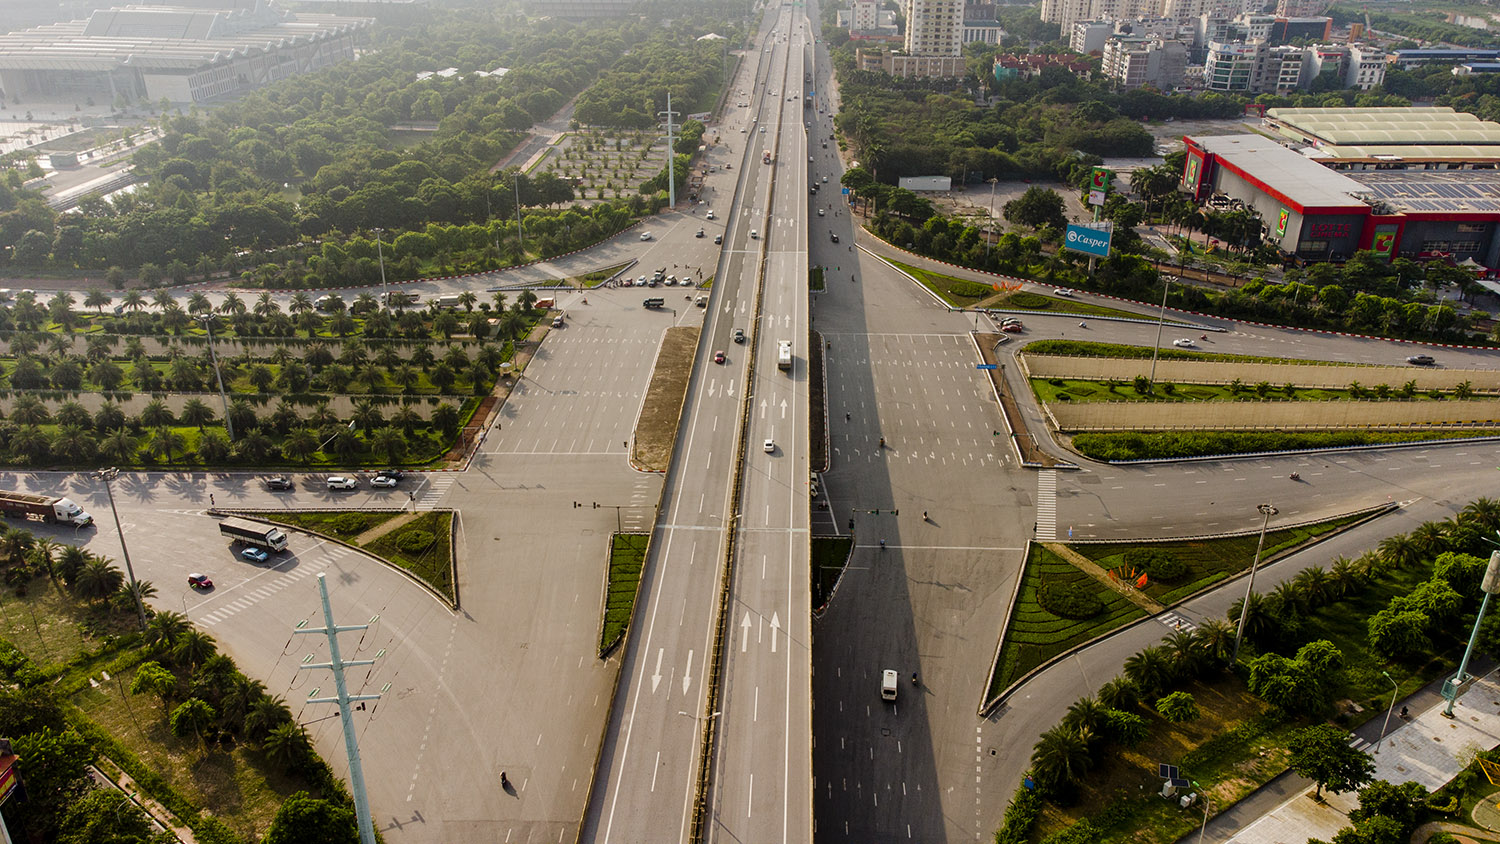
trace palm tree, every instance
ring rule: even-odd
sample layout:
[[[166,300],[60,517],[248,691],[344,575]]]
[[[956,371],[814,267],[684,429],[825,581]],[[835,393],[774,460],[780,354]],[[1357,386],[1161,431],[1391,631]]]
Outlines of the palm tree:
[[[253,309],[253,313],[263,319],[268,319],[273,316],[281,313],[281,307],[274,299],[271,293],[269,291],[261,293]]]
[[[190,295],[187,309],[189,313],[196,315],[213,312],[213,307],[207,296],[201,292],[195,292]]]
[[[1164,646],[1171,660],[1173,672],[1177,677],[1191,677],[1197,675],[1202,665],[1204,657],[1195,632],[1184,629],[1177,629],[1166,637]]]
[[[124,582],[124,574],[108,560],[104,558],[93,558],[88,561],[79,572],[74,589],[82,597],[103,603],[120,590]]]
[[[214,421],[216,417],[215,412],[201,400],[196,398],[190,398],[185,403],[180,417],[183,425],[195,426],[201,431],[205,425]]]
[[[496,312],[504,312],[506,308],[507,297],[504,292],[494,292],[492,299],[494,303],[494,308]]]
[[[1424,522],[1408,534],[1423,558],[1433,558],[1446,551],[1450,550],[1450,538],[1443,523],[1435,522]]]
[[[1314,565],[1298,573],[1290,582],[1309,608],[1315,608],[1325,605],[1333,596],[1333,588],[1330,576],[1327,571],[1320,566]]]
[[[215,640],[208,634],[196,629],[188,629],[180,634],[172,650],[173,656],[178,662],[191,668],[195,668],[217,652]]]
[[[1107,708],[1096,697],[1086,696],[1078,699],[1069,707],[1061,722],[1063,726],[1067,727],[1079,733],[1092,736],[1098,734]]]
[[[296,460],[304,464],[308,463],[314,454],[318,451],[319,443],[316,435],[309,428],[301,427],[290,431],[283,441],[281,448],[284,456],[290,459]]]
[[[1225,619],[1208,619],[1198,629],[1195,643],[1200,653],[1208,662],[1218,668],[1226,667],[1232,658],[1235,634],[1235,626]]]
[[[148,446],[148,452],[170,464],[173,460],[174,456],[182,452],[185,447],[185,440],[183,436],[169,427],[162,426],[156,429]]]
[[[1138,693],[1133,683],[1125,677],[1117,677],[1102,685],[1097,696],[1100,702],[1108,708],[1120,710],[1127,710],[1135,706],[1138,701]]]
[[[249,678],[235,671],[220,702],[220,715],[230,730],[239,733],[244,729],[246,719],[257,702],[265,697],[266,687],[260,681]]]
[[[75,583],[81,570],[91,560],[91,555],[80,546],[65,545],[57,556],[53,567],[64,583],[71,588]]]
[[[31,532],[23,529],[6,526],[0,534],[0,560],[9,565],[22,563],[34,545],[36,540]]]
[[[263,741],[275,727],[292,722],[292,717],[283,699],[273,695],[264,695],[254,700],[245,718],[245,735],[255,741]]]
[[[1467,520],[1474,522],[1484,531],[1491,532],[1500,529],[1500,501],[1486,497],[1481,497],[1471,502],[1460,511],[1460,515]]]
[[[1377,547],[1381,560],[1390,567],[1397,569],[1405,569],[1415,565],[1421,561],[1421,552],[1416,542],[1407,534],[1396,534],[1381,541]]]
[[[139,446],[137,439],[131,435],[127,429],[121,427],[103,439],[99,446],[99,453],[111,463],[120,464],[129,464],[135,461]]]
[[[1245,615],[1245,626],[1241,632],[1243,636],[1254,638],[1267,632],[1273,623],[1268,610],[1268,601],[1262,593],[1252,591],[1248,596],[1249,608]],[[1227,614],[1228,620],[1236,625],[1246,602],[1246,598],[1241,598],[1232,604]]]
[[[127,310],[133,313],[139,312],[147,306],[147,302],[141,291],[137,289],[125,291],[122,300],[122,306]]]
[[[169,717],[169,724],[174,734],[184,738],[191,734],[197,738],[201,746],[204,742],[204,731],[212,725],[216,718],[216,713],[208,703],[196,697],[191,697],[175,708]]]
[[[1329,573],[1328,583],[1330,595],[1335,598],[1342,598],[1351,595],[1365,584],[1367,578],[1358,563],[1341,556],[1334,560]]]
[[[148,620],[144,636],[147,646],[169,649],[175,646],[181,635],[191,628],[188,617],[173,611],[162,611],[153,614]]]
[[[110,305],[112,302],[112,297],[102,289],[96,287],[88,289],[84,302],[85,307],[95,307],[101,316],[103,307]]]
[[[467,311],[472,312],[478,299],[477,295],[471,291],[464,291],[458,295],[458,303]]]
[[[1093,764],[1088,740],[1076,730],[1065,726],[1057,726],[1043,733],[1034,748],[1031,760],[1033,772],[1039,782],[1046,787],[1069,787],[1080,781]]]
[[[299,314],[312,311],[314,307],[311,298],[304,292],[298,291],[292,295],[288,307],[290,311],[295,314]]]
[[[310,752],[310,742],[304,728],[297,724],[288,722],[280,724],[270,729],[261,742],[263,749],[270,760],[288,769],[299,768]]]
[[[227,293],[217,310],[220,314],[227,315],[240,315],[246,313],[247,307],[241,298],[236,293],[232,292]]]
[[[404,457],[407,447],[407,442],[405,437],[400,431],[390,427],[383,427],[374,431],[369,438],[369,444],[372,452],[385,458],[388,462],[397,463]]]
[[[1143,697],[1149,700],[1160,696],[1161,692],[1173,681],[1173,662],[1166,649],[1158,646],[1146,648],[1126,659],[1123,665],[1124,674],[1140,691]]]
[[[55,556],[59,545],[53,539],[42,537],[37,539],[35,544],[26,555],[26,562],[33,567],[47,573],[55,587],[59,576],[55,563]]]

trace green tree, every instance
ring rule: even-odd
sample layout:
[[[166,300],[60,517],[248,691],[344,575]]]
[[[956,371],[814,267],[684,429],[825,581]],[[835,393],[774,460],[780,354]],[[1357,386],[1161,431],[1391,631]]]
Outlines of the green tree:
[[[1315,797],[1320,797],[1325,787],[1336,794],[1361,787],[1372,780],[1375,768],[1373,761],[1369,755],[1349,745],[1349,736],[1343,729],[1327,724],[1319,724],[1296,731],[1287,743],[1291,754],[1289,762],[1290,769],[1316,783]]]
[[[179,635],[178,639],[172,649],[172,655],[179,664],[194,668],[200,665],[218,651],[215,641],[210,635],[194,628],[190,628]]]
[[[264,844],[357,844],[359,839],[354,811],[329,801],[315,798],[306,792],[297,792],[282,802],[264,840]]]
[[[1192,694],[1184,691],[1177,691],[1158,699],[1155,704],[1156,711],[1169,722],[1178,723],[1195,720],[1202,715]]]
[[[54,730],[48,726],[35,732],[16,736],[13,743],[15,753],[25,760],[25,781],[28,800],[16,806],[16,810],[32,833],[46,834],[56,829],[68,805],[85,791],[88,784],[86,769],[96,755],[87,740],[72,730]],[[11,815],[12,808],[7,808],[6,814]]]
[[[1002,214],[1006,220],[1016,224],[1036,228],[1050,226],[1059,229],[1066,228],[1067,220],[1063,198],[1053,190],[1033,185],[1020,197],[1005,203]]]
[[[153,648],[160,647],[169,649],[175,645],[179,637],[191,627],[188,617],[174,611],[157,611],[148,619],[144,637],[147,644]]]
[[[124,574],[109,561],[103,558],[90,559],[79,572],[74,590],[82,597],[103,603],[120,590],[124,582]]]
[[[130,686],[130,693],[135,694],[150,694],[158,697],[164,708],[177,693],[178,685],[177,679],[173,673],[153,660],[139,665]]]
[[[1060,725],[1043,733],[1035,746],[1031,757],[1032,769],[1039,783],[1048,788],[1068,788],[1077,784],[1093,765],[1088,738],[1077,730]]]
[[[269,729],[261,743],[266,755],[275,763],[289,769],[296,769],[303,765],[311,752],[311,745],[305,729],[292,721],[285,721]]]
[[[113,788],[92,788],[67,806],[59,826],[56,844],[152,844],[158,840],[150,821],[142,810],[123,793]]]
[[[208,703],[198,698],[189,698],[173,710],[169,718],[169,725],[174,735],[184,738],[190,735],[196,736],[201,746],[205,738],[204,733],[215,721],[216,713]]]

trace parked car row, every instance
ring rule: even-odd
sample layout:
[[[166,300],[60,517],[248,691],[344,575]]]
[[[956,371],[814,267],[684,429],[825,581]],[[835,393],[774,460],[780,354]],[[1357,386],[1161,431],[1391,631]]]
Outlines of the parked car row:
[[[404,472],[397,469],[386,469],[378,472],[370,479],[369,484],[372,488],[388,489],[397,487],[404,476]],[[332,491],[340,491],[358,489],[361,485],[359,477],[355,475],[332,475],[325,479],[326,488]],[[293,481],[288,475],[273,475],[262,477],[262,484],[268,491],[288,491],[296,489]]]

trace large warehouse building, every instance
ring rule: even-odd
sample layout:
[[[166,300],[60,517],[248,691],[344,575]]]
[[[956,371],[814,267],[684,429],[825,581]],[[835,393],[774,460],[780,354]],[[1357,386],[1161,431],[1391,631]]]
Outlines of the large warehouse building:
[[[1264,128],[1301,153],[1337,170],[1382,169],[1463,169],[1478,166],[1493,166],[1500,161],[1500,124],[1482,120],[1474,115],[1443,106],[1387,108],[1269,108],[1263,120]]]
[[[0,86],[8,100],[78,102],[91,98],[100,103],[168,100],[182,105],[231,98],[267,84],[354,58],[356,45],[372,23],[372,19],[290,12],[276,6],[273,0],[166,0],[158,4],[133,5],[96,11],[85,19],[0,35]]]
[[[1266,237],[1286,254],[1305,261],[1344,260],[1359,250],[1371,250],[1385,258],[1443,259],[1461,263],[1469,259],[1489,269],[1500,265],[1500,171],[1486,166],[1477,169],[1401,168],[1398,161],[1386,161],[1388,168],[1338,172],[1260,135],[1248,134],[1184,139],[1188,150],[1180,187],[1198,200],[1212,204],[1237,203],[1255,210],[1266,223]]]

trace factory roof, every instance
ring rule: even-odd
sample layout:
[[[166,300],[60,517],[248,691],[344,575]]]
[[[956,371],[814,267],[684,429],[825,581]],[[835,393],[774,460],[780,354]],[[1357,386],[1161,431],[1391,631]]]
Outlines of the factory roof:
[[[54,24],[23,31],[0,34],[0,69],[103,71],[122,66],[154,70],[190,70],[252,53],[267,52],[340,35],[371,25],[373,20],[321,14],[289,13],[265,1],[250,9],[212,9],[167,4],[135,5],[98,10],[87,19]]]
[[[1412,158],[1500,158],[1500,125],[1447,107],[1411,107],[1407,108],[1273,108],[1266,112],[1266,124],[1281,135],[1316,148],[1322,156],[1338,158],[1366,158],[1388,155]]]

